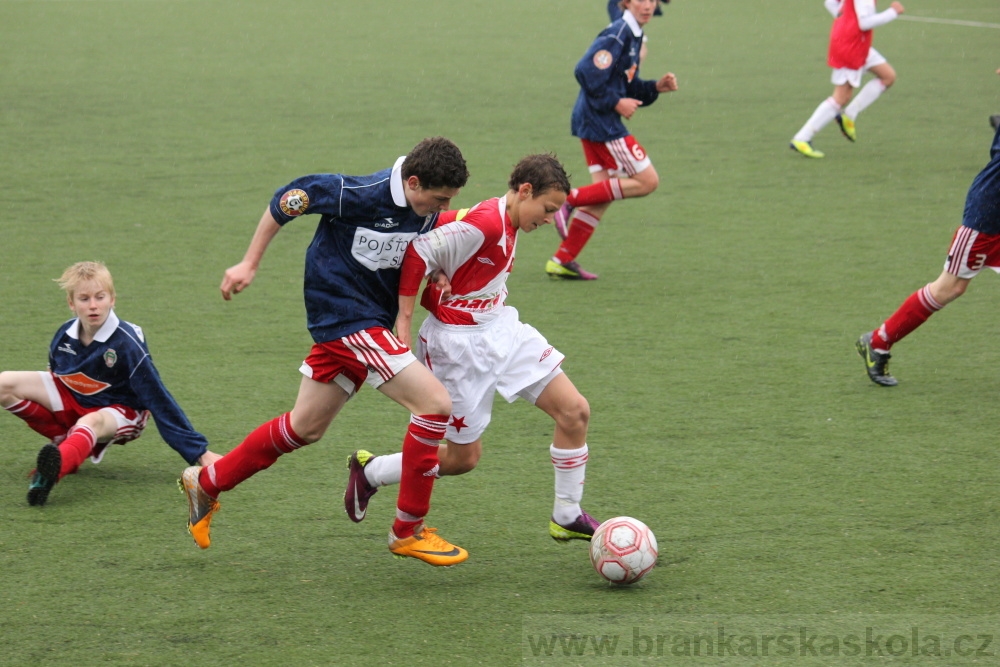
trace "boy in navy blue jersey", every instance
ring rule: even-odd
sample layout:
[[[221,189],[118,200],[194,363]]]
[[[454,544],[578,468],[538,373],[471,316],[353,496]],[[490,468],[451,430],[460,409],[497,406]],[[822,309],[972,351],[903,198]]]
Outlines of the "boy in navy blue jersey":
[[[556,253],[546,264],[546,272],[553,277],[580,280],[594,280],[597,275],[582,269],[576,260],[598,225],[602,216],[613,200],[645,196],[654,191],[659,183],[658,175],[644,149],[628,131],[621,120],[630,118],[640,106],[648,106],[657,100],[660,93],[678,90],[674,73],[667,73],[657,81],[640,79],[638,75],[643,34],[642,27],[650,20],[657,6],[656,0],[621,0],[623,16],[601,32],[575,67],[575,76],[581,88],[572,113],[571,126],[573,135],[580,138],[594,184],[572,190],[566,202],[555,217],[555,225],[563,241]]]
[[[624,11],[621,5],[621,0],[608,0],[607,9],[610,21],[614,22],[623,16]],[[657,0],[655,9],[653,13],[654,16],[658,16],[662,15],[661,3],[669,3],[671,0]]]
[[[621,5],[621,0],[608,0],[607,9],[610,21],[613,22],[622,18],[624,11]],[[640,66],[645,59],[647,54],[647,47],[646,45],[647,39],[644,35],[640,52]],[[662,16],[661,2],[667,3],[671,0],[657,0],[656,7],[653,14],[655,16]]]
[[[43,506],[58,479],[75,472],[88,455],[98,464],[109,444],[124,444],[140,436],[151,413],[163,439],[189,463],[208,464],[220,457],[209,451],[206,437],[194,430],[184,413],[163,384],[151,358],[141,327],[119,319],[114,312],[115,290],[111,274],[101,262],[80,262],[68,268],[59,280],[75,317],[60,326],[50,345],[48,371],[7,371],[0,373],[0,406],[23,420],[35,431],[52,440],[39,451],[27,496],[29,505]]]
[[[990,153],[992,159],[973,180],[967,195],[961,226],[955,231],[943,270],[939,277],[908,297],[890,318],[873,331],[862,335],[856,343],[856,349],[864,360],[867,373],[872,382],[882,386],[894,386],[899,383],[888,371],[889,351],[892,346],[921,325],[933,314],[965,293],[969,283],[984,267],[1000,273],[1000,127],[995,133]]]
[[[398,293],[401,262],[410,240],[433,228],[439,212],[445,210],[469,178],[465,162],[457,146],[443,137],[427,138],[391,167],[367,176],[320,174],[302,177],[277,190],[262,217],[242,262],[228,269],[220,286],[224,300],[250,286],[267,246],[285,224],[306,213],[322,215],[306,257],[304,289],[308,326],[315,345],[299,369],[303,376],[294,409],[256,428],[241,444],[211,466],[186,468],[181,478],[189,500],[189,529],[201,549],[210,547],[210,521],[218,507],[217,496],[273,464],[278,457],[319,440],[342,407],[366,382],[411,412],[410,424],[403,443],[403,460],[395,523],[389,534],[389,550],[397,556],[417,558],[433,565],[446,566],[465,561],[468,552],[451,544],[424,526],[438,463],[437,450],[451,412],[451,400],[446,389],[391,332],[399,308]]]

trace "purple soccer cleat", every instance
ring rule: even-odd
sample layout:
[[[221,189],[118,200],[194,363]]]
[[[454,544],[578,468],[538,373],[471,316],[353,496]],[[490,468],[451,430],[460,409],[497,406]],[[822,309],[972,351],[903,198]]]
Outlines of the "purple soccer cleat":
[[[547,261],[545,269],[547,274],[553,278],[572,280],[596,280],[599,276],[582,268],[576,260],[563,263],[551,259]]]
[[[565,240],[568,236],[570,221],[574,208],[565,202],[553,216],[553,222],[559,236]]]
[[[372,486],[368,481],[365,475],[364,468],[376,456],[366,450],[357,450],[348,457],[347,464],[349,472],[349,480],[344,496],[344,502],[345,510],[352,521],[357,523],[362,521],[365,517],[369,499],[378,491],[378,487]]]
[[[554,519],[550,520],[549,529],[550,535],[554,540],[565,542],[575,539],[590,541],[591,537],[599,526],[600,522],[585,512],[582,512],[580,516],[571,523],[564,525],[556,523]]]

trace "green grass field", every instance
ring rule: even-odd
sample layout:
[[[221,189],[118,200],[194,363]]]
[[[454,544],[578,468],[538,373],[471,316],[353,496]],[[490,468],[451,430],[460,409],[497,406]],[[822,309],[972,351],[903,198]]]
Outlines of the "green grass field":
[[[354,526],[341,510],[345,457],[356,448],[398,451],[408,415],[370,388],[353,400],[321,442],[290,456],[223,497],[210,551],[199,551],[185,531],[186,505],[174,482],[185,464],[154,431],[59,484],[43,509],[25,505],[26,476],[43,441],[13,417],[0,415],[0,665],[300,665],[725,664],[729,665],[1000,664],[1000,459],[995,442],[1000,388],[996,276],[985,271],[967,294],[894,349],[895,390],[878,388],[867,380],[852,343],[939,272],[970,181],[990,157],[988,115],[1000,113],[1000,9],[995,0],[906,0],[907,17],[877,30],[875,44],[899,72],[897,84],[859,118],[857,145],[830,126],[814,140],[827,159],[809,161],[788,151],[788,140],[831,89],[825,57],[829,18],[818,0],[676,0],[650,26],[645,78],[673,70],[682,89],[636,115],[629,126],[653,158],[662,184],[652,196],[614,205],[580,261],[602,276],[596,283],[551,282],[542,270],[558,239],[549,228],[522,238],[509,301],[567,355],[565,369],[593,406],[585,508],[599,517],[629,514],[647,521],[660,540],[660,566],[634,588],[611,589],[590,569],[584,544],[557,545],[546,535],[552,495],[548,418],[526,405],[498,403],[478,470],[437,484],[431,522],[472,556],[451,570],[391,559],[385,545],[395,493],[376,495],[366,522]],[[103,259],[117,278],[119,316],[143,326],[166,384],[219,452],[229,451],[252,429],[292,406],[309,340],[301,297],[302,262],[315,220],[292,223],[273,242],[253,288],[226,304],[217,289],[225,268],[239,261],[273,189],[299,175],[322,171],[366,173],[383,168],[425,136],[445,134],[462,146],[473,176],[456,205],[502,194],[511,166],[526,152],[555,151],[580,185],[590,179],[568,118],[577,91],[572,67],[606,21],[603,1],[374,3],[0,0],[0,370],[43,369],[51,335],[69,313],[53,279],[78,259]],[[842,638],[879,624],[977,639],[965,652],[929,656],[885,639],[876,652],[805,648],[750,657],[723,651],[677,654],[676,632],[713,633],[727,623],[757,637],[806,624]],[[571,641],[587,635],[620,637],[614,655]],[[980,634],[996,638],[983,653]]]

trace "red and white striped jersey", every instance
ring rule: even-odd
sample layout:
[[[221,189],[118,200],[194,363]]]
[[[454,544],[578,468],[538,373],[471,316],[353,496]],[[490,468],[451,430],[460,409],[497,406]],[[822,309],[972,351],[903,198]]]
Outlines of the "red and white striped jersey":
[[[447,212],[442,214],[434,230],[411,241],[404,260],[399,294],[416,295],[421,279],[439,270],[449,277],[452,296],[440,300],[440,293],[432,285],[425,289],[421,303],[432,315],[445,324],[474,325],[486,323],[495,318],[507,296],[506,282],[513,265],[517,235],[506,212],[506,196],[482,201],[466,212]]]

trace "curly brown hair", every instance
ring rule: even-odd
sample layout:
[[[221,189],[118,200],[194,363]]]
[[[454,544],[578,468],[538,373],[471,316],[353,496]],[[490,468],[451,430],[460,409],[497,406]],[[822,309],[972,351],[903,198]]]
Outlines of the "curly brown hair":
[[[464,187],[469,177],[467,166],[461,151],[453,142],[443,137],[431,137],[419,142],[407,155],[401,169],[403,181],[415,175],[420,182],[421,187],[428,189]]]
[[[533,196],[537,197],[546,191],[554,189],[569,194],[571,187],[569,178],[563,166],[553,153],[528,155],[520,160],[511,173],[507,186],[512,190],[517,190],[522,184],[527,183],[532,186]]]

